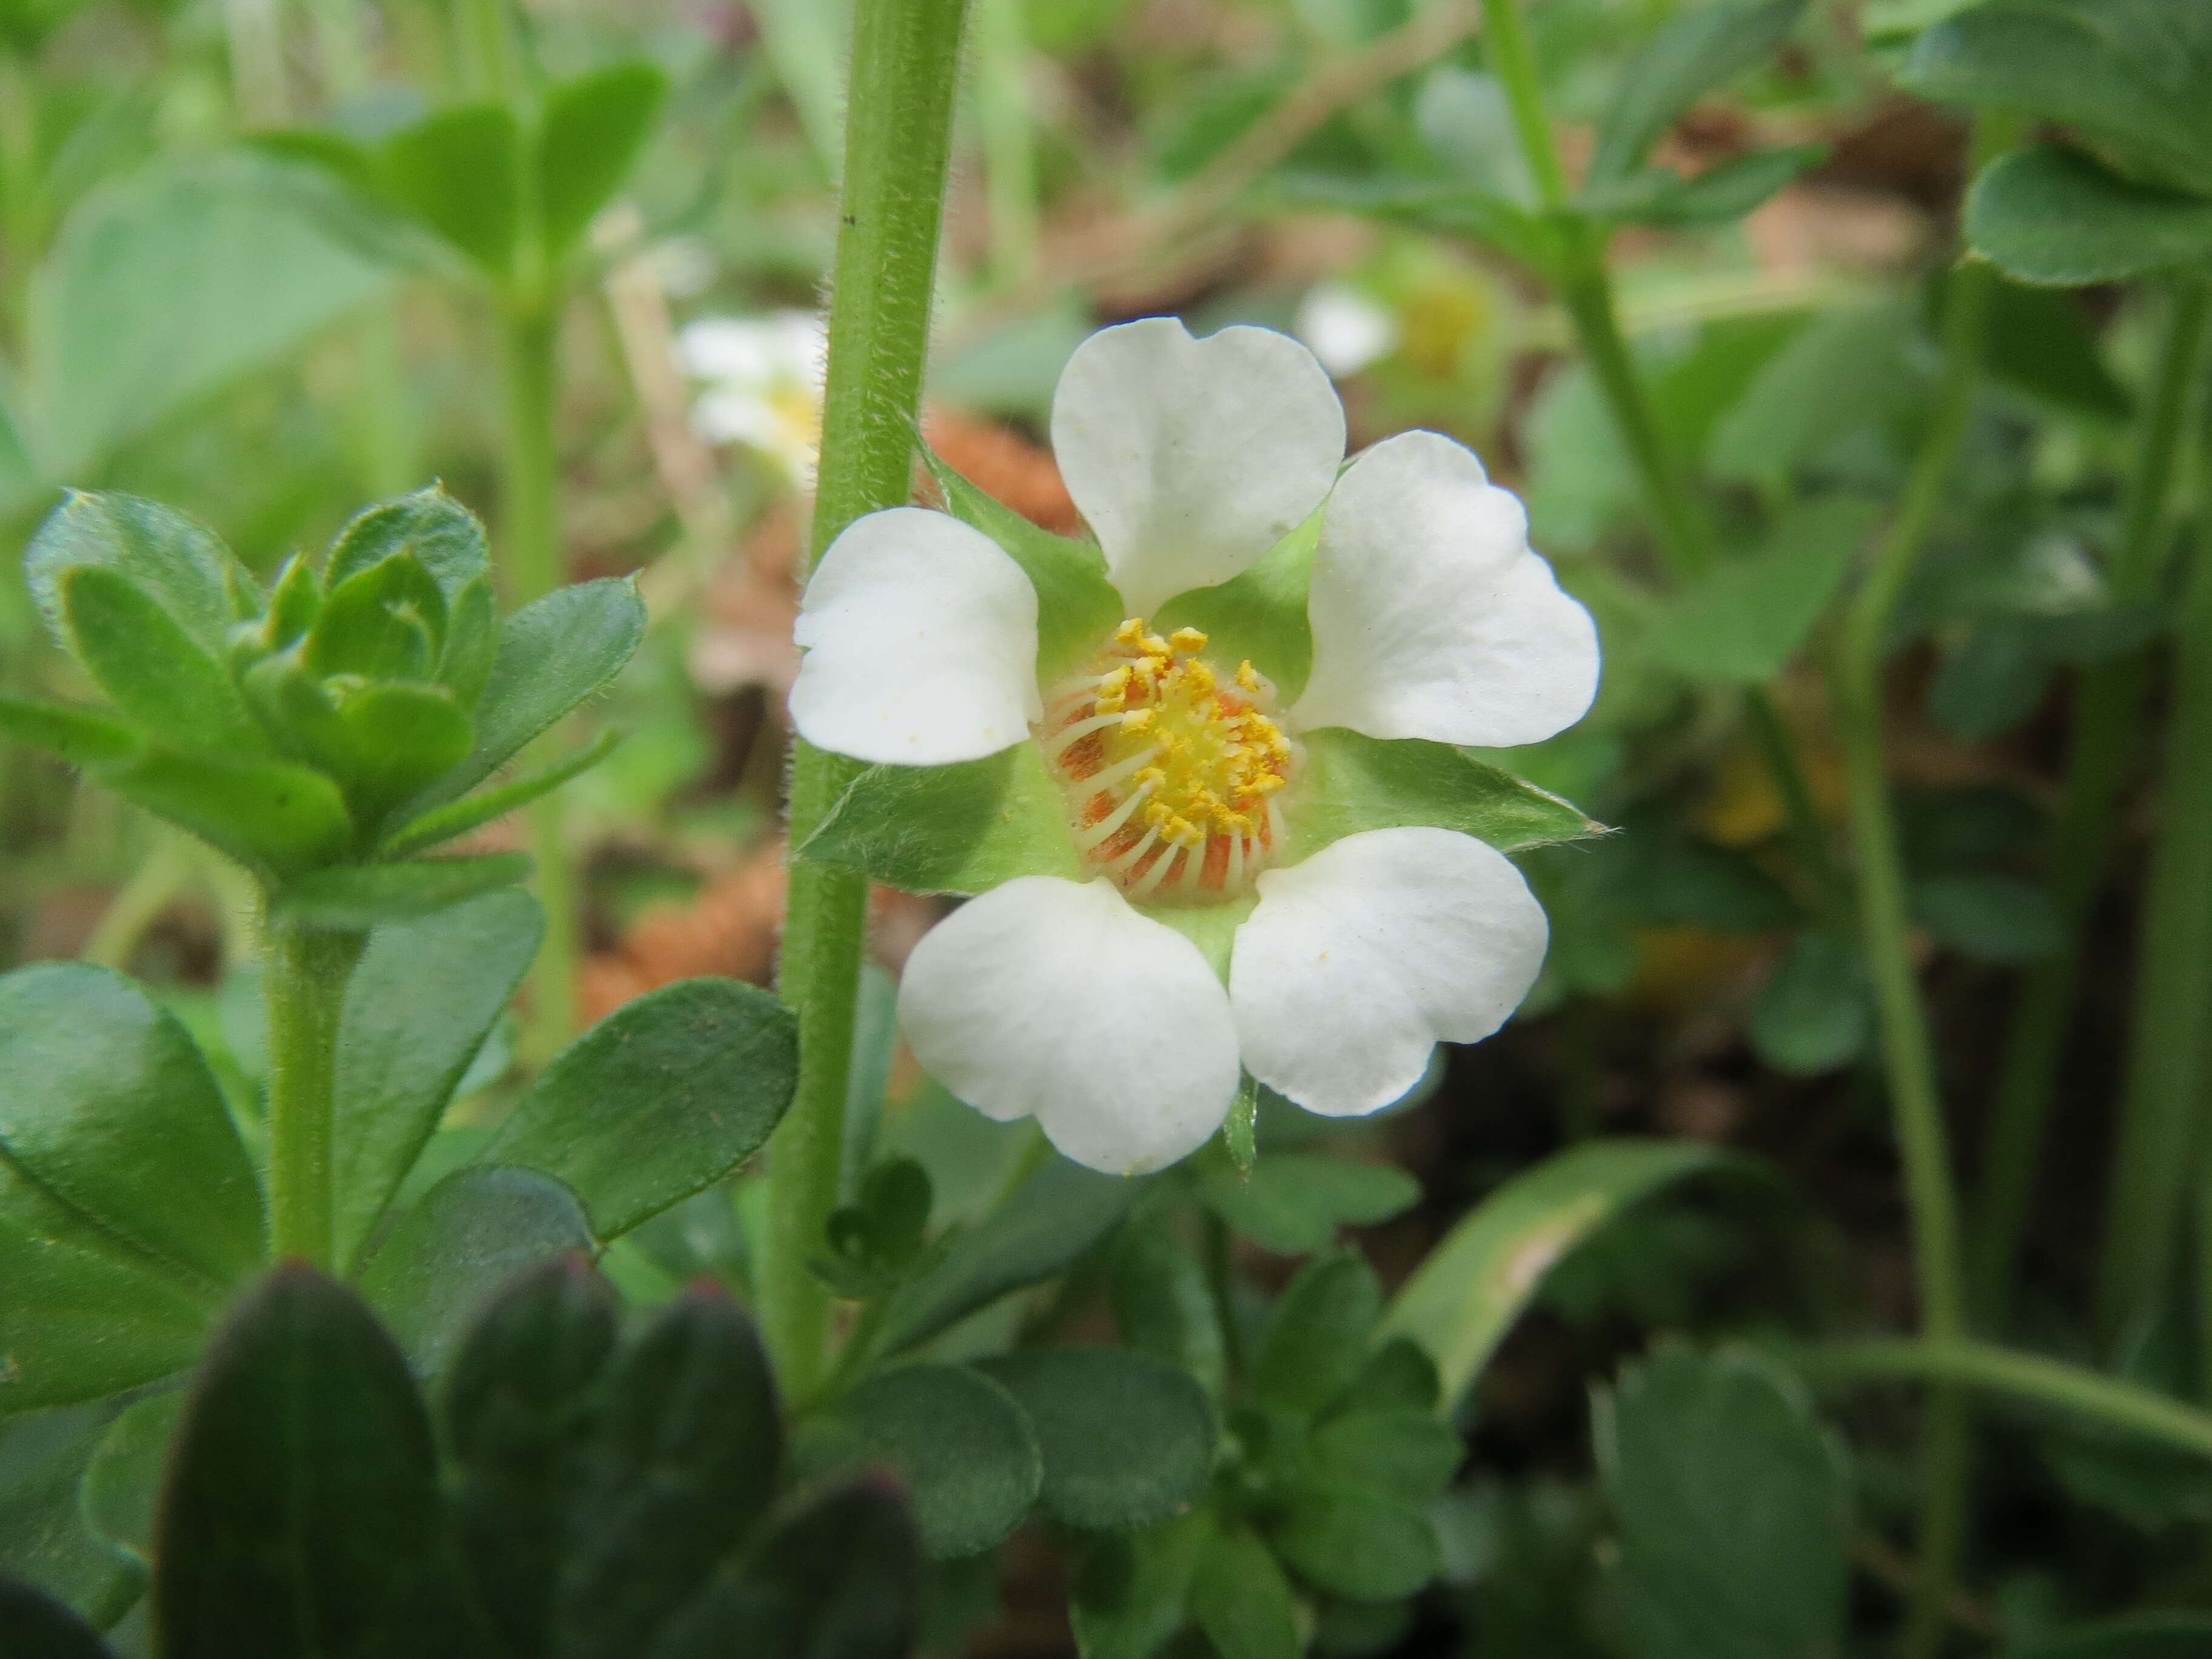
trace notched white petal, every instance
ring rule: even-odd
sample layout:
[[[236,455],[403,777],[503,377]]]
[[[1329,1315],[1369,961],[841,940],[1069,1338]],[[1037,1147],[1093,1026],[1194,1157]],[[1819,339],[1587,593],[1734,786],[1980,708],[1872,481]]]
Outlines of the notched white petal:
[[[879,764],[936,765],[982,758],[1025,738],[1042,710],[1035,676],[1038,599],[1021,567],[981,532],[941,513],[902,507],[866,515],[848,526],[826,551],[803,596],[793,637],[805,651],[789,701],[799,733],[819,748]]]
[[[1051,415],[1054,454],[1074,501],[1097,536],[1112,578],[1133,615],[1148,614],[1180,592],[1226,581],[1261,557],[1325,499],[1345,449],[1345,416],[1328,376],[1305,346],[1285,334],[1237,325],[1195,340],[1175,318],[1154,318],[1101,331],[1078,348],[1060,376]]]
[[[1541,740],[1579,720],[1595,697],[1599,672],[1598,635],[1587,611],[1559,588],[1548,564],[1528,548],[1526,514],[1513,495],[1490,483],[1478,458],[1460,445],[1433,432],[1407,432],[1364,452],[1341,477],[1324,514],[1308,606],[1314,639],[1312,676],[1290,717],[1302,730],[1340,725],[1379,738],[1418,738],[1501,747]]]
[[[1545,915],[1512,863],[1487,844],[1449,830],[1414,827],[1368,831],[1337,841],[1300,864],[1261,875],[1259,904],[1235,936],[1230,991],[1245,1066],[1261,1081],[1307,1109],[1328,1115],[1362,1115],[1397,1100],[1419,1079],[1437,1041],[1474,1042],[1493,1033],[1525,997],[1543,961],[1548,936]]]
[[[1227,994],[1198,950],[1186,937],[1133,909],[1109,882],[1024,876],[972,900],[927,934],[908,958],[900,992],[901,1024],[919,1062],[954,1095],[1001,1121],[1034,1114],[1054,1146],[1071,1159],[1106,1173],[1133,1174],[1164,1166],[1195,1152],[1223,1122],[1238,1082],[1239,1065]]]

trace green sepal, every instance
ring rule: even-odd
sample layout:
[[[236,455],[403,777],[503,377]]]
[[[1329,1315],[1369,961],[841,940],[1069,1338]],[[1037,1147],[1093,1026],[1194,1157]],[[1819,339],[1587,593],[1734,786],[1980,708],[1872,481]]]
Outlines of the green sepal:
[[[222,658],[205,650],[176,623],[154,595],[112,568],[85,566],[66,572],[60,584],[64,619],[79,659],[118,710],[155,738],[180,750],[230,754],[266,752],[267,742],[244,705]]]
[[[386,857],[399,858],[418,853],[512,812],[590,769],[621,743],[623,733],[605,731],[562,760],[500,787],[484,790],[423,813],[388,835],[380,849]]]
[[[1305,760],[1293,786],[1283,794],[1291,851],[1300,860],[1344,837],[1371,830],[1419,825],[1438,827],[1472,836],[1504,852],[1602,834],[1605,829],[1568,802],[1451,745],[1417,739],[1379,740],[1337,726],[1304,734]]]
[[[976,894],[1021,875],[1047,875],[1079,881],[1086,876],[1070,833],[1066,805],[1036,744],[1025,739],[981,760],[939,767],[871,766],[860,772],[793,856],[848,867],[912,892]]]
[[[1037,673],[1041,684],[1050,685],[1097,652],[1126,617],[1123,601],[1109,580],[1103,553],[1092,544],[1057,536],[1036,526],[986,494],[924,447],[924,457],[950,514],[986,534],[1024,570],[1039,596]]]
[[[1248,659],[1273,684],[1280,705],[1288,706],[1304,690],[1310,673],[1313,646],[1307,603],[1326,505],[1285,537],[1258,562],[1231,580],[1209,588],[1190,590],[1169,600],[1152,623],[1156,631],[1164,633],[1194,626],[1209,637],[1206,655],[1226,669]]]
[[[428,679],[439,658],[446,622],[446,600],[437,584],[422,564],[404,551],[392,554],[368,568],[330,585],[326,599],[306,643],[305,662],[312,672],[322,678],[348,673],[369,679]]]
[[[514,885],[529,877],[532,866],[527,854],[511,853],[362,866],[337,866],[313,871],[284,885],[271,908],[280,916],[314,926],[345,929],[363,928],[427,915],[466,899]]]
[[[434,484],[361,510],[343,526],[333,541],[325,573],[325,585],[331,589],[397,553],[410,555],[429,574],[449,604],[471,583],[489,578],[490,565],[488,543],[482,523],[438,485]]]
[[[2021,281],[2069,287],[2110,282],[2212,258],[2212,201],[2124,179],[2083,152],[2067,146],[2045,143],[2003,156],[1980,173],[1966,199],[1964,226],[1971,249]]]

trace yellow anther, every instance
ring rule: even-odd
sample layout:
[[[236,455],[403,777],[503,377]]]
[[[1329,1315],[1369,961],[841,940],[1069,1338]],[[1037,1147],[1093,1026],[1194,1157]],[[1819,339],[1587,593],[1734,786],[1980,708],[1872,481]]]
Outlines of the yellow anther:
[[[1150,766],[1140,769],[1133,775],[1132,781],[1133,786],[1140,788],[1146,787],[1158,788],[1167,782],[1167,775],[1160,767]]]
[[[1166,641],[1155,635],[1147,634],[1137,641],[1139,649],[1151,657],[1161,659],[1170,659],[1173,653]]]
[[[1184,664],[1182,671],[1187,677],[1187,683],[1194,695],[1201,696],[1209,695],[1216,690],[1218,683],[1214,672],[1202,660],[1192,660]]]
[[[1123,732],[1144,732],[1154,724],[1156,717],[1155,709],[1146,708],[1122,714],[1119,728]]]
[[[1165,802],[1155,799],[1148,802],[1143,811],[1143,817],[1147,824],[1152,826],[1163,826],[1176,816],[1173,808]]]
[[[1099,678],[1097,687],[1101,696],[1112,696],[1124,694],[1128,690],[1132,676],[1132,666],[1125,662]]]
[[[1251,662],[1246,659],[1240,662],[1234,677],[1235,682],[1238,686],[1248,692],[1256,692],[1259,689],[1259,679]]]
[[[1099,714],[1119,712],[1127,708],[1127,696],[1118,690],[1113,693],[1099,695],[1093,702],[1093,713]]]
[[[1126,619],[1121,623],[1113,636],[1115,643],[1133,646],[1137,645],[1146,632],[1145,620],[1140,617]]]
[[[1281,788],[1286,781],[1279,775],[1263,772],[1252,778],[1247,786],[1247,793],[1263,796]]]
[[[1176,650],[1187,654],[1203,650],[1208,642],[1208,635],[1194,628],[1185,627],[1177,629],[1170,635],[1169,641]]]

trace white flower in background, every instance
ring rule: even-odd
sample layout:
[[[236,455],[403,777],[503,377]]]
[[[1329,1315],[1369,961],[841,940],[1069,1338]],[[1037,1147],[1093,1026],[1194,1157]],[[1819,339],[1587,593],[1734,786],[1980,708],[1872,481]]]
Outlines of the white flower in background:
[[[767,455],[799,489],[811,489],[819,441],[826,344],[825,323],[815,312],[785,309],[754,318],[705,318],[684,326],[677,340],[677,356],[686,373],[706,384],[693,409],[693,426],[710,442],[738,442]]]
[[[959,1097],[1001,1121],[1034,1114],[1060,1152],[1097,1170],[1135,1173],[1193,1152],[1223,1123],[1244,1071],[1305,1109],[1333,1116],[1374,1112],[1418,1080],[1437,1040],[1471,1042],[1495,1031],[1526,994],[1546,952],[1547,920],[1510,861],[1464,829],[1531,811],[1573,826],[1501,837],[1516,845],[1583,832],[1579,813],[1449,746],[1528,744],[1575,722],[1594,697],[1600,661],[1592,620],[1528,545],[1524,511],[1461,445],[1419,430],[1380,442],[1343,468],[1345,418],[1327,375],[1309,350],[1282,333],[1238,326],[1196,341],[1174,319],[1153,319],[1094,334],[1063,371],[1051,416],[1054,453],[1097,548],[999,526],[1005,545],[947,513],[897,507],[858,520],[830,547],[805,593],[796,637],[806,652],[790,702],[798,730],[816,745],[877,764],[839,811],[860,835],[872,810],[888,823],[878,875],[918,885],[910,863],[970,776],[995,780],[963,811],[971,836],[995,836],[990,876],[938,884],[978,894],[923,939],[905,967],[900,1018],[918,1060]]]
[[[1327,281],[1310,289],[1302,301],[1292,325],[1296,337],[1307,346],[1331,375],[1340,379],[1358,373],[1396,348],[1401,332],[1397,319],[1389,308],[1362,291],[1346,283]]]

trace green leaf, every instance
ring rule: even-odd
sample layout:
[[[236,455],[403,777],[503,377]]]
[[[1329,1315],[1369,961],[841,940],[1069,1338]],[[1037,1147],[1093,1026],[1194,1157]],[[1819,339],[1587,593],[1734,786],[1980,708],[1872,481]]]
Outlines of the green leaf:
[[[0,1419],[0,1586],[16,1580],[52,1596],[102,1627],[113,1626],[143,1594],[145,1577],[142,1565],[118,1552],[88,1522],[80,1499],[80,1488],[115,1413],[112,1400]],[[0,1616],[0,1631],[14,1629]]]
[[[569,711],[606,685],[629,660],[644,635],[644,608],[632,581],[610,578],[562,587],[507,618],[500,635],[497,655],[476,711],[477,743],[466,760],[426,793],[416,806],[424,810],[465,794]]]
[[[268,881],[327,863],[343,854],[354,832],[337,786],[319,773],[278,762],[225,760],[155,750],[131,762],[94,768],[92,775],[122,796],[190,831]]]
[[[1788,185],[1826,160],[1830,149],[1825,143],[1810,143],[1750,150],[1722,161],[1686,179],[1669,169],[1657,169],[1627,179],[1606,190],[1585,193],[1582,204],[1587,210],[1639,223],[1672,227],[1696,226],[1729,222],[1745,216]]]
[[[1138,1355],[1112,1349],[1061,1348],[1023,1351],[981,1362],[978,1368],[1004,1386],[1030,1418],[1043,1459],[1043,1481],[1038,1501],[1048,1514],[1071,1526],[1130,1532],[1165,1520],[1198,1496],[1212,1470],[1216,1434],[1212,1410],[1203,1390],[1188,1374]]]
[[[53,755],[69,763],[88,769],[124,765],[142,757],[146,746],[134,728],[94,711],[0,696],[0,732]]]
[[[1329,1487],[1367,1486],[1407,1504],[1422,1504],[1444,1492],[1468,1454],[1457,1434],[1425,1405],[1393,1409],[1353,1409],[1322,1425],[1303,1451],[1304,1476],[1310,1484]]]
[[[198,521],[159,503],[118,493],[72,491],[43,521],[23,556],[24,578],[53,637],[67,649],[75,647],[65,617],[64,584],[71,573],[94,568],[110,572],[145,592],[189,639],[216,661],[227,660],[230,627],[240,619],[235,596],[250,590],[251,577],[218,537]]]
[[[325,585],[331,590],[394,555],[406,555],[428,572],[449,608],[468,586],[490,574],[489,552],[483,526],[470,511],[434,484],[363,509],[346,523],[332,543],[325,573]]]
[[[2120,280],[2148,272],[2193,264],[2212,256],[2212,201],[2124,179],[2084,153],[2070,147],[2044,143],[2003,156],[1979,174],[1966,198],[1965,234],[1972,250],[2023,282],[2072,286]]]
[[[1983,361],[1990,374],[2008,386],[2062,408],[2122,420],[2133,413],[2133,398],[2105,363],[2097,338],[2077,296],[1998,278],[1990,284]]]
[[[1248,1179],[1238,1180],[1234,1171],[1214,1166],[1201,1171],[1200,1191],[1204,1202],[1233,1229],[1267,1249],[1281,1255],[1309,1255],[1330,1248],[1342,1226],[1375,1224],[1399,1214],[1419,1200],[1420,1184],[1405,1171],[1388,1164],[1352,1162],[1308,1154],[1272,1154],[1256,1164]]]
[[[1747,1356],[1705,1356],[1677,1347],[1632,1369],[1596,1412],[1593,1434],[1619,1526],[1623,1613],[1636,1659],[1785,1659],[1839,1650],[1843,1639],[1851,1525],[1849,1468],[1841,1444],[1819,1425],[1798,1389]]]
[[[1710,466],[1723,477],[1755,483],[1779,495],[1799,467],[1842,437],[1885,427],[1894,419],[1917,410],[1926,379],[1913,354],[1917,323],[1900,306],[1876,305],[1844,307],[1820,313],[1763,360],[1737,397],[1715,419],[1705,449]]]
[[[2185,1613],[2142,1615],[2071,1629],[2062,1633],[2027,1641],[2018,1648],[2018,1659],[2192,1659],[2212,1648],[2212,1620],[2200,1614]]]
[[[428,679],[436,662],[444,627],[446,605],[443,593],[428,570],[408,553],[401,550],[326,586],[326,594],[306,647],[306,665],[316,676],[355,675],[365,679]]]
[[[250,754],[267,751],[267,740],[243,703],[222,662],[200,647],[150,594],[111,568],[88,566],[68,571],[62,582],[64,618],[75,653],[119,711],[139,727],[179,750]]]
[[[1039,527],[978,489],[925,447],[925,459],[949,513],[987,535],[1022,567],[1039,595],[1037,679],[1048,686],[1093,656],[1125,617],[1122,602],[1108,577],[1103,555],[1091,544],[1060,537]]]
[[[1846,1065],[1863,1053],[1871,1032],[1873,1017],[1863,954],[1856,940],[1820,931],[1801,933],[1755,997],[1748,1014],[1747,1035],[1760,1060],[1778,1071],[1798,1076],[1819,1075]]]
[[[285,884],[276,900],[275,910],[284,917],[321,927],[363,929],[429,916],[451,906],[513,886],[528,878],[532,863],[526,854],[502,853],[364,866],[340,866],[313,871]]]
[[[865,1455],[890,1462],[905,1484],[920,1536],[927,1553],[938,1560],[969,1555],[993,1547],[1013,1531],[1038,1495],[1045,1471],[1036,1438],[1026,1416],[1008,1392],[986,1375],[964,1366],[912,1364],[877,1373],[838,1402],[836,1416]]]
[[[386,138],[381,150],[381,167],[387,188],[416,219],[495,277],[505,277],[514,270],[520,230],[522,140],[514,116],[503,105],[481,104],[455,107],[432,114]]]
[[[725,979],[697,978],[668,985],[623,1005],[557,1055],[485,1146],[484,1158],[539,1170],[559,1178],[581,1199],[600,1240],[613,1239],[727,1174],[763,1143],[789,1103],[797,1067],[796,1020],[782,1002],[755,987]]]
[[[1440,1570],[1440,1559],[1433,1527],[1422,1510],[1357,1488],[1300,1490],[1293,1493],[1287,1516],[1269,1528],[1269,1537],[1285,1561],[1304,1577],[1322,1589],[1357,1601],[1378,1603],[1417,1595]]]
[[[669,1306],[616,1365],[596,1431],[581,1453],[583,1472],[573,1513],[580,1521],[559,1580],[553,1623],[564,1659],[627,1659],[643,1652],[679,1607],[697,1593],[725,1556],[752,1533],[774,1496],[784,1453],[774,1377],[756,1332],[735,1304],[717,1290],[701,1286]]]
[[[1765,59],[1787,39],[1804,6],[1804,0],[1723,0],[1676,14],[1629,66],[1607,106],[1588,176],[1591,185],[1602,185],[1626,179],[1636,171],[1657,138],[1697,100]]]
[[[477,1597],[510,1653],[534,1655],[550,1652],[553,1592],[566,1552],[582,1468],[576,1454],[595,1420],[600,1382],[616,1348],[617,1307],[605,1280],[572,1257],[526,1273],[496,1299],[462,1342],[448,1373],[443,1413],[459,1478],[453,1489],[456,1530]]]
[[[471,748],[474,734],[471,724],[450,692],[439,686],[380,681],[340,696],[337,711],[350,754],[342,778],[355,818],[366,828],[378,825],[401,804],[462,760]]]
[[[1169,600],[1152,621],[1155,630],[1164,634],[1189,626],[1207,635],[1211,658],[1225,665],[1249,660],[1273,683],[1280,706],[1287,707],[1302,693],[1311,672],[1312,638],[1307,608],[1312,571],[1326,509],[1319,508],[1259,561],[1230,581],[1208,588],[1190,590]]]
[[[2026,0],[2025,3],[1975,5],[1922,32],[1901,79],[1919,97],[1961,104],[2002,106],[2118,142],[2174,170],[2179,180],[2212,184],[2212,119],[2201,93],[2212,72],[2212,26],[2200,8],[2156,0]]]
[[[1071,836],[1067,805],[1036,744],[1024,740],[982,760],[935,767],[869,766],[860,771],[794,855],[856,870],[912,892],[973,894],[1021,875],[1044,874],[1079,881],[1085,874]]]
[[[1602,829],[1569,803],[1452,745],[1415,739],[1378,740],[1345,728],[1332,727],[1304,734],[1305,764],[1284,797],[1291,840],[1296,856],[1305,857],[1339,839],[1370,830],[1429,824],[1468,834],[1505,851],[1601,834]]]
[[[1729,1166],[1729,1155],[1712,1146],[1682,1142],[1613,1139],[1588,1142],[1525,1170],[1496,1190],[1457,1224],[1395,1296],[1382,1322],[1382,1334],[1411,1337],[1436,1360],[1447,1413],[1456,1413],[1491,1356],[1555,1263],[1617,1213],[1664,1185]]]
[[[352,1264],[428,1140],[456,1089],[536,954],[544,930],[543,913],[527,893],[507,890],[466,900],[425,917],[379,927],[371,935],[348,988],[341,1019],[335,1080],[333,1170],[337,1260]]]
[[[1758,685],[1771,679],[1788,665],[1827,607],[1858,550],[1886,515],[1881,504],[1861,497],[1834,495],[1796,504],[1784,515],[1759,550],[1722,563],[1694,578],[1656,609],[1644,644],[1652,655],[1687,677],[1701,681]]]
[[[1226,1346],[1218,1305],[1203,1268],[1190,1249],[1165,1224],[1133,1224],[1125,1233],[1115,1254],[1110,1291],[1121,1346],[1189,1372],[1218,1400],[1226,1384]]]
[[[432,1433],[401,1353],[354,1293],[297,1265],[277,1270],[231,1316],[194,1383],[179,1432],[155,1533],[155,1619],[165,1659],[233,1659],[252,1654],[403,1652],[456,1658],[480,1649],[463,1607],[437,1487]]]
[[[504,785],[487,789],[428,811],[402,825],[386,837],[380,849],[387,857],[399,858],[422,851],[506,816],[549,793],[597,764],[623,740],[622,732],[603,732],[562,759]]]
[[[0,1627],[8,1632],[10,1659],[112,1659],[110,1650],[69,1607],[27,1584],[0,1577]]]
[[[1067,1612],[1081,1659],[1148,1659],[1183,1626],[1198,1550],[1210,1538],[1214,1522],[1208,1510],[1200,1507],[1153,1528],[1131,1534],[1103,1534],[1092,1539],[1071,1585]]]
[[[536,149],[539,227],[546,258],[556,261],[570,252],[596,215],[623,184],[649,136],[668,90],[665,75],[651,63],[638,61],[616,64],[552,87],[545,100]]]
[[[161,1485],[185,1402],[183,1391],[173,1390],[139,1399],[114,1418],[85,1469],[80,1489],[80,1505],[87,1524],[112,1547],[150,1565],[153,1537]]]
[[[1144,1180],[1101,1175],[1055,1156],[1039,1167],[1011,1198],[956,1242],[933,1267],[896,1293],[887,1307],[877,1342],[878,1352],[893,1355],[918,1344],[1006,1293],[1060,1273],[1116,1227],[1146,1188]]]
[[[1317,1258],[1297,1274],[1278,1300],[1250,1371],[1249,1386],[1255,1401],[1309,1416],[1329,1404],[1357,1378],[1366,1364],[1370,1335],[1382,1310],[1381,1290],[1372,1268],[1356,1252],[1346,1249]]]
[[[93,476],[104,457],[244,377],[282,360],[313,335],[391,286],[391,274],[341,246],[285,194],[279,164],[236,153],[159,164],[108,184],[76,207],[31,280],[25,410],[46,477],[63,480]],[[206,649],[221,644],[201,630],[199,611],[172,611]]]
[[[1936,877],[1914,883],[1911,894],[1915,918],[1939,940],[1975,960],[1998,965],[2009,965],[2045,959],[2064,948],[2066,930],[2054,903],[2042,887],[2017,877],[1989,872]]]
[[[472,717],[495,666],[501,629],[492,580],[486,575],[471,579],[449,598],[444,646],[436,669],[436,678]]]
[[[1221,1659],[1298,1659],[1304,1650],[1291,1588],[1273,1553],[1255,1533],[1241,1524],[1212,1528],[1200,1547],[1193,1567],[1189,1595],[1191,1613]]]
[[[1559,229],[1542,216],[1493,191],[1456,184],[1441,185],[1372,179],[1305,176],[1286,180],[1280,192],[1290,204],[1331,209],[1387,220],[1409,222],[1433,230],[1464,235],[1518,261],[1540,276],[1551,276],[1560,270],[1565,252]]]

